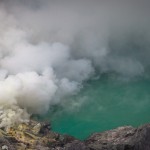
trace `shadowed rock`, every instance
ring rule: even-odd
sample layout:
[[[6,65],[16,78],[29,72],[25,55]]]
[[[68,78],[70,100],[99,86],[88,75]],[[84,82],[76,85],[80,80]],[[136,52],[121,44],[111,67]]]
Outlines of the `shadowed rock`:
[[[40,150],[150,150],[150,124],[145,125],[138,128],[134,128],[130,126],[120,127],[116,129],[111,130],[99,133],[95,133],[88,138],[87,140],[83,141],[78,140],[71,136],[67,135],[62,135],[58,133],[53,132],[50,127],[50,123],[38,122],[31,120],[29,123],[25,124],[23,123],[7,129],[8,130],[0,129],[0,150],[2,149],[7,150]]]

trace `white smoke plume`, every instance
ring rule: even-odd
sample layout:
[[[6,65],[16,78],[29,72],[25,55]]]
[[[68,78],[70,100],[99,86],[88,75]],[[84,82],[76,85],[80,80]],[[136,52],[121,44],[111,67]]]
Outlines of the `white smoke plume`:
[[[109,1],[97,0],[93,1],[87,0],[74,1],[44,0],[21,0],[2,0],[0,3],[0,127],[9,126],[19,122],[25,122],[29,120],[31,114],[40,114],[46,112],[49,108],[50,105],[57,104],[61,102],[68,96],[76,94],[82,86],[83,82],[89,79],[96,73],[115,72],[124,76],[130,76],[132,77],[143,74],[150,64],[149,59],[150,53],[149,32],[149,2],[145,0],[144,3],[140,1]]]

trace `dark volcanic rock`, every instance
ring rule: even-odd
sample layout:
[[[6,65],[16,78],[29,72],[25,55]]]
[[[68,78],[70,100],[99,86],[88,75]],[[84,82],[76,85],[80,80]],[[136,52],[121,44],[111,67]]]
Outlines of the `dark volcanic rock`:
[[[10,141],[3,137],[0,137],[0,150],[3,149],[4,150],[8,150],[6,149],[11,150],[15,150],[14,143]]]
[[[49,132],[51,129],[51,124],[48,122],[44,122],[40,123],[41,125],[41,127],[39,133],[44,134],[50,133]]]
[[[78,140],[74,140],[74,141],[66,143],[66,144],[61,147],[58,147],[58,146],[52,149],[53,150],[90,150],[85,144],[85,143]]]
[[[84,144],[86,143],[84,143],[76,140],[72,142],[65,145],[63,150],[91,150]]]
[[[138,128],[134,128],[130,126],[120,127],[116,129],[99,133],[96,133],[90,136],[87,140],[83,141],[80,141],[71,136],[67,135],[62,135],[58,133],[53,132],[50,128],[50,124],[48,123],[41,123],[31,120],[29,123],[25,124],[23,123],[10,128],[5,131],[4,129],[0,129],[0,149],[7,150],[150,150],[150,124],[145,125]]]
[[[120,127],[116,129],[100,133],[96,133],[91,136],[85,141],[86,145],[91,149],[89,150],[150,150],[150,124],[137,128],[134,128],[130,126],[122,127]]]

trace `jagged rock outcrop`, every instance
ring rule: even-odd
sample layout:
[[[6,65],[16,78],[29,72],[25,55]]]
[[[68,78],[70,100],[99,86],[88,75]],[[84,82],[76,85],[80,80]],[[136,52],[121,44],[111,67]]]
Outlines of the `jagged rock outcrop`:
[[[78,140],[71,136],[67,135],[63,135],[53,132],[49,123],[42,122],[37,122],[32,120],[28,123],[27,124],[23,123],[10,128],[4,129],[0,129],[0,150],[150,150],[150,124],[145,125],[138,128],[134,128],[130,126],[120,127],[116,129],[99,133],[95,133],[88,138],[87,140],[83,141]]]
[[[116,129],[100,133],[96,133],[91,136],[86,140],[86,144],[90,149],[91,150],[150,150],[150,124],[148,124],[138,128],[134,128],[130,126],[120,127]]]

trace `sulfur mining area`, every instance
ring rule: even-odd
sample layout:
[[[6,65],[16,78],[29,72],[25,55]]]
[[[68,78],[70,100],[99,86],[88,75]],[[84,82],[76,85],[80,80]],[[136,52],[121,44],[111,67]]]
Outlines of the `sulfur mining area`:
[[[99,133],[95,133],[90,136],[85,140],[81,141],[71,136],[67,135],[63,135],[52,131],[50,123],[46,122],[39,122],[32,120],[31,120],[27,123],[23,123],[7,128],[1,128],[0,131],[0,149],[3,150],[149,150],[150,148],[150,124],[147,124],[137,128],[134,128],[131,126],[118,127],[118,128],[112,130],[106,131]]]
[[[46,0],[0,0],[0,150],[150,150],[150,47],[150,0]]]

